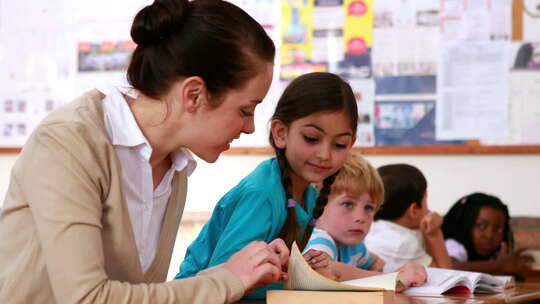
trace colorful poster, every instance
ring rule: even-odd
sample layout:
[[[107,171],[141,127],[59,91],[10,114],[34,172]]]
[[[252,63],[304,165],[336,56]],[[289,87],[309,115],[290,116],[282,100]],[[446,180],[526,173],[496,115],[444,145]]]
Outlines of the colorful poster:
[[[333,71],[342,76],[350,79],[355,78],[368,78],[372,76],[371,65],[371,55],[373,42],[372,38],[373,24],[373,0],[345,0],[344,7],[344,34],[343,42],[344,56],[343,60],[339,65],[337,70]]]
[[[313,62],[312,54],[313,48],[312,42],[313,40],[313,10],[314,0],[282,0],[282,29],[280,54],[281,64],[281,68],[280,75],[281,79],[292,79],[303,74],[315,71],[326,71],[326,64]]]
[[[464,142],[460,141],[437,141],[435,138],[435,104],[434,100],[406,100],[393,101],[377,101],[375,105],[375,137],[377,146],[430,145],[453,144],[460,144]]]

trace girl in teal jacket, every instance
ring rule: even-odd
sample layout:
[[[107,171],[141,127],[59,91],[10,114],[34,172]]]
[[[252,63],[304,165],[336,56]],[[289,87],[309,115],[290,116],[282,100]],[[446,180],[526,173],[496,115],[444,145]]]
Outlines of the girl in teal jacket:
[[[278,103],[271,121],[270,142],[276,153],[276,157],[263,162],[218,202],[208,223],[204,226],[196,240],[190,245],[176,278],[192,277],[200,271],[227,261],[229,257],[253,241],[262,241],[269,242],[282,237],[289,249],[294,241],[303,249],[310,237],[315,220],[321,215],[327,200],[328,193],[335,176],[345,161],[349,150],[355,141],[356,130],[358,115],[355,97],[349,84],[336,75],[329,73],[310,73],[297,78],[286,88]],[[281,288],[281,284],[274,284],[258,290],[250,295],[251,298],[265,298],[265,290]],[[311,184],[324,183],[318,198],[316,190]]]

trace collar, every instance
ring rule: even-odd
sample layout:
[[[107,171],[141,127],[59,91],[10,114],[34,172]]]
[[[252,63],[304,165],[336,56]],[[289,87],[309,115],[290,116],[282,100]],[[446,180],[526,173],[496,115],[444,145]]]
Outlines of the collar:
[[[135,99],[141,94],[136,89],[129,87],[114,87],[107,91],[103,104],[106,128],[108,134],[113,146],[121,146],[135,149],[148,161],[152,153],[152,148],[148,141],[140,129],[129,106],[130,101],[125,96]],[[189,150],[185,148],[182,148],[171,155],[172,166],[176,171],[180,171],[185,168],[188,176],[192,174],[195,169],[197,164]]]

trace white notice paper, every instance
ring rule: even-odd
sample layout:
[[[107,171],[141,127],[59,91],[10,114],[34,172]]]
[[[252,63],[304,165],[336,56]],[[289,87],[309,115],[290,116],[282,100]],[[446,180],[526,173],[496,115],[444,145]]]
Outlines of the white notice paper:
[[[509,133],[509,113],[508,72],[509,42],[505,41],[494,41],[476,42],[471,41],[467,42],[444,42],[438,67],[437,89],[436,124],[436,139],[441,140],[450,140],[506,137]]]

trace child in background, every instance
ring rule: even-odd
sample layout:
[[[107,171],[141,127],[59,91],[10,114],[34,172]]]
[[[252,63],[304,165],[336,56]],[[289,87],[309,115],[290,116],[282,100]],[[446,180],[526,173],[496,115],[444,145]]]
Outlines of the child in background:
[[[432,267],[451,268],[451,262],[445,247],[443,235],[441,230],[442,218],[439,214],[429,211],[427,204],[427,182],[420,170],[413,166],[406,164],[393,164],[380,167],[378,171],[381,176],[384,186],[384,202],[375,215],[376,220],[365,240],[366,245],[370,251],[376,254],[385,261],[384,272],[394,271],[408,262]]]
[[[271,121],[270,142],[275,151],[277,157],[264,161],[218,202],[208,223],[204,226],[197,238],[189,247],[176,278],[190,277],[207,268],[224,263],[235,253],[253,241],[271,242],[278,238],[282,238],[289,249],[295,240],[301,250],[305,247],[313,229],[314,220],[321,215],[327,200],[327,196],[336,174],[346,160],[348,152],[355,140],[358,116],[356,102],[351,86],[338,76],[330,73],[309,73],[301,76],[292,81],[282,94]],[[249,298],[264,298],[266,289],[281,289],[283,284],[269,285],[251,294]],[[311,183],[323,183],[319,197]],[[262,261],[252,260],[256,264]],[[305,257],[312,262],[311,257]]]
[[[511,274],[518,275],[523,271],[528,270],[533,261],[532,257],[520,254],[526,249],[522,249],[512,252],[513,244],[512,234],[509,222],[510,218],[507,206],[497,197],[481,193],[472,193],[462,198],[455,203],[444,217],[442,228],[446,242],[446,246],[453,263],[454,268],[458,269],[498,274]]]
[[[384,263],[377,255],[370,253],[362,241],[369,231],[376,211],[383,202],[384,190],[381,178],[376,169],[371,166],[368,161],[358,155],[351,153],[337,176],[331,188],[328,201],[323,213],[317,222],[310,240],[304,250],[315,249],[324,252],[329,255],[332,261],[329,268],[334,272],[326,273],[319,271],[324,275],[337,278],[337,280],[342,281],[378,274],[383,269]],[[415,272],[425,278],[425,269],[418,265],[410,265],[403,268],[398,279],[407,286],[411,285],[410,279],[414,277]],[[418,286],[423,280],[413,282]]]

